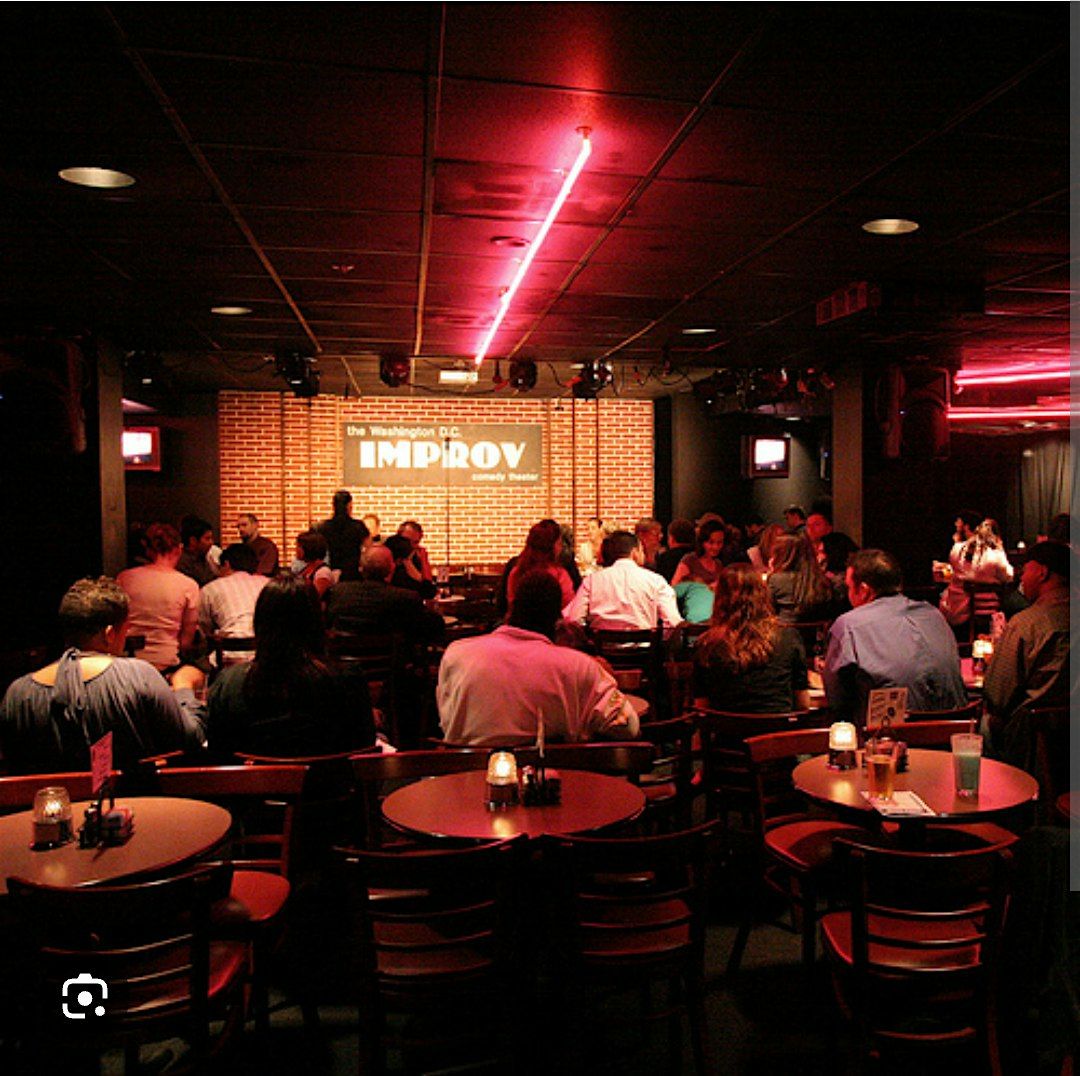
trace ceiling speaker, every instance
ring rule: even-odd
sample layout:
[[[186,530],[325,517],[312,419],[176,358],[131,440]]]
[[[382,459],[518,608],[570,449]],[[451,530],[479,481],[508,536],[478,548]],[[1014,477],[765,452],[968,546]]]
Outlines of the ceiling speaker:
[[[380,380],[387,386],[391,388],[397,388],[409,381],[411,370],[411,363],[409,359],[403,356],[383,356],[380,361]]]

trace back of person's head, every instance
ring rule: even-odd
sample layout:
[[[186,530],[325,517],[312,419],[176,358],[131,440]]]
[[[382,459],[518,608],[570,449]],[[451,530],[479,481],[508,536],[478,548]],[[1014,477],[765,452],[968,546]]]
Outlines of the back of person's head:
[[[388,537],[384,542],[383,545],[391,554],[395,563],[399,563],[403,561],[412,554],[412,544],[407,538],[399,534]]]
[[[962,509],[956,513],[956,518],[960,520],[967,528],[974,532],[983,519],[982,514],[970,509]]]
[[[61,634],[65,644],[69,646],[80,646],[106,628],[120,626],[128,616],[129,600],[124,590],[111,578],[103,576],[96,579],[86,578],[79,580],[70,587],[61,600],[58,617]]]
[[[239,542],[231,544],[224,549],[221,555],[221,561],[229,566],[232,570],[254,574],[258,564],[258,557],[254,550],[245,543]]]
[[[1071,529],[1071,517],[1069,513],[1060,513],[1054,517],[1050,522],[1047,529],[1046,538],[1048,540],[1068,543],[1070,541]]]
[[[144,540],[145,547],[149,556],[154,559],[167,555],[180,547],[181,541],[179,532],[172,524],[158,522],[147,528]]]
[[[691,520],[683,518],[677,518],[670,523],[668,529],[668,536],[670,544],[683,546],[692,545],[695,539],[695,526]]]
[[[634,533],[624,530],[617,530],[604,538],[601,548],[601,558],[604,565],[609,566],[615,564],[618,560],[630,557],[639,546],[639,540]]]
[[[554,637],[555,627],[561,615],[562,595],[560,584],[551,573],[540,570],[526,572],[518,582],[509,611],[508,622],[511,626],[540,633],[550,638]]]
[[[763,561],[767,564],[773,554],[776,542],[779,537],[785,534],[784,528],[779,523],[770,523],[763,528],[759,535],[758,544]]]
[[[368,579],[386,581],[394,572],[394,557],[387,545],[376,545],[368,547],[362,551],[360,563],[364,577]]]
[[[1059,577],[1067,582],[1072,574],[1074,555],[1070,546],[1062,542],[1050,540],[1045,540],[1034,545],[1029,552],[1028,559],[1046,567],[1050,573]]]
[[[858,548],[857,544],[845,533],[832,531],[821,538],[821,544],[825,557],[825,567],[828,572],[842,574],[846,567],[850,557]]]
[[[866,584],[877,598],[901,593],[903,582],[902,572],[898,561],[891,553],[878,549],[863,549],[851,555],[848,565],[855,584]]]
[[[701,637],[696,648],[698,660],[704,664],[723,664],[742,672],[751,667],[766,663],[772,653],[778,625],[769,591],[759,571],[750,564],[739,563],[728,566],[720,572],[716,585],[710,627]]]
[[[185,515],[181,521],[180,534],[182,544],[186,546],[190,541],[200,539],[208,532],[212,532],[213,528],[209,522],[195,515]]]
[[[304,561],[309,563],[326,559],[328,548],[326,538],[320,533],[314,530],[309,530],[297,535],[297,545]]]
[[[785,508],[783,514],[785,517],[790,516],[794,516],[804,523],[807,517],[807,515],[803,507],[797,504],[792,504]]]
[[[340,516],[347,514],[349,506],[352,504],[353,498],[351,492],[345,489],[342,489],[335,492],[333,496],[333,515]]]
[[[808,562],[813,560],[813,550],[806,535],[802,533],[794,534],[781,532],[775,538],[772,543],[771,561],[773,570],[777,572],[797,572]]]
[[[421,540],[423,536],[423,527],[418,521],[412,520],[406,520],[398,527],[398,534],[405,534],[407,530],[413,531],[417,535],[417,540]]]
[[[263,588],[255,605],[253,623],[256,642],[256,660],[263,664],[275,661],[294,663],[305,655],[322,654],[325,635],[316,591],[307,581],[288,573],[270,580]]]
[[[640,539],[653,535],[662,534],[663,528],[661,523],[654,518],[649,517],[645,517],[640,519],[635,523],[634,532]]]
[[[773,616],[773,608],[770,592],[760,572],[748,563],[737,563],[724,568],[719,574],[715,589],[711,623],[715,625],[731,625]]]

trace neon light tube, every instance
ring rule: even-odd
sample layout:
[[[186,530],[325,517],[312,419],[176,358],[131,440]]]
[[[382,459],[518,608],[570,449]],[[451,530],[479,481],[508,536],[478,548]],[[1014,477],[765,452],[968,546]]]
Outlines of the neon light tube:
[[[591,152],[591,141],[587,132],[582,135],[582,145],[576,160],[566,177],[559,192],[512,280],[500,297],[500,304],[493,323],[483,340],[474,360],[477,367],[482,363],[514,296],[552,226],[556,217],[567,199]]]
[[[948,420],[954,422],[1000,420],[1046,421],[1071,418],[1080,412],[1066,408],[1040,408],[1024,407],[976,408],[949,408]]]
[[[967,374],[961,371],[956,376],[956,383],[962,387],[984,385],[1004,385],[1024,383],[1068,380],[1071,375],[1069,368],[1049,369],[1040,371],[1024,370],[1011,371],[1004,369],[999,371],[982,373],[974,372]]]

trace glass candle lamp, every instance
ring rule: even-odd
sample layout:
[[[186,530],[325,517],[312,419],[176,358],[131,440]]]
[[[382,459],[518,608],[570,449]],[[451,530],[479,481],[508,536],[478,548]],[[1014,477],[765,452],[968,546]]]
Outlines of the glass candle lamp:
[[[492,808],[507,806],[518,802],[518,776],[516,759],[512,751],[495,751],[489,756],[486,779],[487,804]]]
[[[39,849],[53,848],[68,842],[72,837],[72,810],[67,788],[56,786],[50,786],[38,790],[35,795],[32,815],[33,847]]]
[[[849,722],[836,722],[830,726],[829,739],[828,767],[839,770],[847,770],[852,769],[856,766],[857,731],[855,725]]]

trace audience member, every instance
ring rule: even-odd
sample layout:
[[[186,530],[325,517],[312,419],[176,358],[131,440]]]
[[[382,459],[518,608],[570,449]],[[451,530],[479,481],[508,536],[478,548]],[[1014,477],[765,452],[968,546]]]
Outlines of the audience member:
[[[251,513],[244,513],[238,516],[236,526],[240,539],[251,547],[257,555],[257,573],[269,577],[277,574],[279,566],[279,553],[276,544],[271,540],[260,535],[258,517]]]
[[[696,534],[693,522],[688,519],[680,518],[672,521],[669,525],[667,535],[667,548],[658,555],[656,565],[657,570],[670,583],[677,568],[684,556],[693,553]]]
[[[371,538],[371,544],[381,544],[383,540],[381,533],[381,522],[379,516],[372,513],[362,516],[362,523],[368,528]]]
[[[996,584],[1002,585],[1012,581],[1014,573],[1003,546],[997,522],[988,518],[978,524],[969,538],[954,544],[950,554],[951,578],[939,602],[941,610],[950,624],[956,626],[967,624],[973,614],[971,598],[964,586],[969,583]],[[997,609],[996,602],[991,608]]]
[[[783,624],[774,613],[769,593],[760,573],[747,563],[725,567],[716,586],[710,629],[699,639],[694,651],[695,705],[743,713],[780,713],[809,707],[808,675],[803,644],[796,630]]]
[[[427,549],[422,545],[423,535],[423,529],[420,523],[414,520],[409,520],[404,522],[399,526],[398,533],[409,541],[412,552],[406,562],[408,571],[413,578],[429,582],[433,582],[434,574]]]
[[[674,586],[679,611],[685,620],[691,623],[705,623],[711,618],[714,599],[714,589],[706,584],[693,581],[684,581]]]
[[[214,545],[213,529],[209,522],[194,515],[187,515],[181,521],[180,531],[182,550],[177,566],[177,570],[193,579],[201,587],[215,579],[218,573],[210,558]]]
[[[804,622],[827,618],[831,611],[830,607],[833,597],[833,591],[822,569],[815,558],[810,540],[805,533],[779,535],[774,541],[767,582],[773,605],[780,620],[786,623]]]
[[[353,502],[352,494],[347,489],[340,489],[333,496],[333,513],[331,518],[323,521],[316,529],[325,539],[327,549],[323,556],[342,579],[355,579],[359,577],[359,565],[361,550],[370,537],[370,531],[366,523],[352,518]]]
[[[639,732],[638,717],[609,672],[595,659],[573,649],[555,645],[554,636],[561,606],[561,588],[551,573],[543,570],[526,573],[517,584],[508,622],[491,633],[454,642],[447,649],[440,666],[437,693],[440,722],[446,741],[457,744],[510,746],[535,742],[539,720],[543,720],[546,739],[576,741],[598,738],[634,738]]]
[[[65,594],[59,608],[59,621],[65,649],[61,659],[11,683],[0,705],[0,753],[8,770],[15,774],[90,770],[90,746],[108,732],[113,733],[113,764],[118,768],[131,768],[142,758],[167,751],[199,748],[204,732],[189,683],[177,676],[173,692],[155,669],[143,660],[122,657],[129,609],[128,595],[110,578],[78,580]]]
[[[774,551],[776,539],[786,532],[780,524],[772,523],[764,527],[758,536],[758,544],[748,549],[748,561],[760,572],[765,573],[768,569],[769,563]]]
[[[857,551],[859,547],[848,535],[842,532],[832,531],[821,538],[821,550],[824,558],[823,567],[827,578],[836,591],[844,582],[846,568],[851,555]]]
[[[586,521],[586,538],[579,543],[577,553],[578,564],[582,578],[604,566],[599,562],[601,548],[604,538],[612,532],[613,528],[598,517],[593,516]]]
[[[179,532],[170,524],[154,523],[146,530],[145,545],[151,563],[123,570],[116,581],[128,595],[130,607],[130,633],[146,637],[145,646],[138,655],[153,665],[169,679],[181,668],[184,658],[192,649],[197,628],[200,596],[198,584],[175,568],[181,553]]]
[[[216,636],[236,639],[253,637],[253,619],[255,606],[259,595],[268,582],[267,577],[255,574],[257,560],[254,550],[244,543],[234,543],[224,550],[221,557],[221,576],[203,588],[200,594],[199,625],[205,637],[209,640]],[[226,656],[229,661],[245,660],[248,656],[237,652]]]
[[[1021,573],[1020,588],[1031,604],[1009,621],[996,644],[984,681],[984,730],[988,738],[987,753],[1033,772],[1035,765],[1035,741],[1025,715],[1034,708],[1066,706],[1074,693],[1070,670],[1070,597],[1069,580],[1075,567],[1073,553],[1065,543],[1044,540],[1031,549]]]
[[[783,513],[785,523],[788,533],[804,533],[807,515],[804,509],[799,505],[793,504],[786,507]]]
[[[902,594],[902,573],[894,556],[881,550],[867,549],[854,553],[847,571],[847,588],[852,610],[838,617],[829,631],[823,674],[828,703],[839,718],[864,724],[868,692],[874,688],[907,687],[910,710],[943,710],[961,707],[967,703],[955,637],[941,613],[928,603],[910,600]]]
[[[291,567],[293,573],[313,586],[320,600],[335,582],[335,574],[326,563],[328,548],[327,539],[320,531],[308,530],[298,535],[297,540],[296,558]]]
[[[616,531],[603,541],[602,556],[611,565],[585,577],[579,590],[564,612],[566,619],[589,627],[602,629],[645,630],[655,628],[658,620],[668,629],[676,627],[681,621],[673,588],[660,576],[641,567],[642,554],[636,536],[628,531]]]
[[[650,570],[657,571],[657,559],[661,552],[663,536],[663,528],[660,522],[652,518],[641,518],[635,525],[634,532],[638,538],[643,557],[642,566]]]
[[[435,597],[437,590],[433,580],[423,578],[413,563],[413,546],[409,539],[399,533],[384,540],[383,547],[390,551],[394,564],[394,571],[390,580],[391,585],[417,593],[424,600]]]
[[[508,604],[512,605],[519,581],[532,571],[546,571],[558,582],[563,598],[561,608],[572,602],[575,591],[571,578],[560,562],[562,547],[561,530],[555,520],[545,519],[535,524],[530,528],[525,547],[507,577],[506,592]]]
[[[722,554],[727,538],[726,528],[722,520],[716,519],[704,522],[700,527],[697,534],[697,551],[687,554],[680,560],[672,579],[672,584],[677,585],[685,581],[702,583],[711,586],[715,584],[723,567]]]
[[[374,722],[367,681],[359,669],[335,670],[324,659],[324,635],[319,604],[313,589],[296,576],[285,575],[267,582],[258,599],[254,612],[255,656],[251,662],[231,666],[222,671],[211,687],[209,701],[208,744],[216,758],[238,751],[284,757],[329,754],[367,747],[375,742]]]

